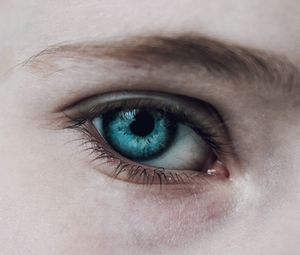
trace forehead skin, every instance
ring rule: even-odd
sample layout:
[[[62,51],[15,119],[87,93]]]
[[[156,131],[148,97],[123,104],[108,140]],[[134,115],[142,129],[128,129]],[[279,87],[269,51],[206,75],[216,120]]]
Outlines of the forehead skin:
[[[91,38],[109,39],[116,36],[121,37],[130,35],[163,32],[194,32],[210,36],[227,41],[260,49],[267,49],[278,54],[282,54],[295,62],[299,63],[300,45],[299,18],[300,6],[298,0],[268,0],[264,1],[258,0],[244,0],[240,1],[232,0],[220,0],[206,1],[184,0],[180,1],[166,0],[143,1],[137,0],[102,0],[98,1],[92,0],[87,2],[82,0],[66,1],[52,1],[48,0],[42,1],[33,0],[25,1],[1,1],[0,18],[2,38],[0,45],[8,49],[0,54],[8,54],[9,48],[13,48],[15,58],[20,59],[27,57],[50,44],[54,44],[60,42],[80,39]]]
[[[0,75],[14,66],[51,45],[57,43],[89,40],[106,41],[139,35],[189,33],[199,34],[244,47],[249,47],[283,56],[300,68],[300,23],[299,19],[300,7],[299,0],[150,0],[46,0],[0,0]],[[299,185],[289,187],[296,195],[292,199],[284,201],[284,210],[276,209],[268,219],[260,219],[261,225],[257,223],[255,208],[251,211],[252,215],[242,215],[249,218],[253,217],[255,221],[241,222],[233,227],[228,227],[232,235],[224,237],[223,233],[228,233],[227,229],[222,229],[216,239],[213,247],[206,253],[204,247],[204,254],[220,254],[225,249],[229,247],[234,250],[233,254],[261,254],[284,254],[288,250],[289,255],[297,254],[299,247],[297,242],[299,234],[299,215]],[[84,234],[89,240],[77,240],[77,236],[67,236],[65,240],[72,240],[66,245],[66,241],[54,239],[63,232],[68,233],[69,225],[63,226],[56,232],[49,233],[63,254],[65,246],[74,246],[75,255],[77,250],[77,243],[96,239],[107,230],[97,229],[98,225],[105,224],[106,219],[100,218],[98,224],[90,223],[92,231]],[[0,232],[0,238],[8,240],[6,234],[15,237],[21,244],[23,239],[27,241],[34,246],[41,240],[36,237],[24,237],[10,230]],[[19,86],[25,91],[25,86],[22,82],[13,84],[8,88],[3,86],[0,79],[0,99],[3,95],[13,97]],[[100,246],[90,247],[91,254],[97,254],[104,247],[101,242],[110,243],[117,247],[116,241],[108,237],[99,240]],[[281,149],[282,152],[290,145],[292,152],[299,155],[299,145],[295,138],[292,143]],[[82,214],[77,212],[77,218],[70,219],[68,210],[62,221],[70,222],[75,225]],[[40,233],[47,233],[56,223],[56,211],[51,222],[42,229]],[[35,157],[22,158],[19,153],[20,162],[24,162],[25,167],[30,167],[28,162],[38,162]],[[25,217],[26,212],[16,212],[16,218],[20,221],[30,215],[30,209]],[[45,254],[55,254],[55,247],[47,248],[41,247]],[[1,155],[5,154],[9,166],[14,157],[4,152],[0,145]],[[299,166],[299,156],[292,154],[293,166]],[[294,178],[293,183],[299,183],[299,173],[295,174],[297,169],[292,168]],[[33,233],[36,226],[30,222],[25,224]],[[53,215],[46,211],[41,211],[41,218],[46,214]],[[7,161],[0,159],[0,169]],[[99,211],[95,210],[97,215],[92,215],[91,219],[97,218]],[[255,229],[248,235],[247,228]],[[56,200],[49,193],[48,199]],[[65,162],[65,169],[70,166]],[[77,208],[75,204],[70,210]],[[19,254],[27,254],[22,250]],[[198,253],[194,250],[189,254]],[[32,204],[37,202],[33,199]],[[11,244],[15,241],[9,240]],[[284,247],[280,245],[283,241]],[[284,217],[289,214],[289,218]]]

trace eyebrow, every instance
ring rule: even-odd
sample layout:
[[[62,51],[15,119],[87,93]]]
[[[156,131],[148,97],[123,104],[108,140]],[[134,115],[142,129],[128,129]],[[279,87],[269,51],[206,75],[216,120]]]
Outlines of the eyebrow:
[[[36,67],[48,61],[64,58],[79,60],[92,60],[113,59],[137,66],[148,65],[158,67],[162,67],[166,65],[183,66],[189,66],[193,68],[204,69],[210,74],[216,77],[237,82],[242,81],[265,83],[263,85],[272,84],[272,90],[275,84],[287,92],[292,91],[299,81],[299,69],[286,58],[280,56],[276,56],[260,50],[244,47],[197,35],[185,34],[176,36],[137,36],[121,40],[106,42],[99,42],[95,41],[53,45],[28,59],[25,64]]]

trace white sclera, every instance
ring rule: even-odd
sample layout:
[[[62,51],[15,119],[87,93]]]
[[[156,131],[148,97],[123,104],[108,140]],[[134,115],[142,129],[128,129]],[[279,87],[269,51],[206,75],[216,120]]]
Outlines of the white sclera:
[[[208,145],[194,130],[187,126],[182,124],[178,124],[178,130],[173,142],[170,145],[168,149],[159,156],[153,159],[145,161],[138,161],[138,163],[154,167],[161,168],[179,170],[198,170],[205,162],[208,159],[210,150]],[[101,135],[103,131],[102,122],[102,118],[98,118],[93,119],[93,123]]]
[[[172,143],[168,149],[161,155],[153,159],[147,161],[139,162],[143,164],[155,167],[161,167],[166,169],[197,170],[204,164],[207,159],[209,155],[209,146],[194,130],[187,126],[182,124],[178,124],[178,132]]]

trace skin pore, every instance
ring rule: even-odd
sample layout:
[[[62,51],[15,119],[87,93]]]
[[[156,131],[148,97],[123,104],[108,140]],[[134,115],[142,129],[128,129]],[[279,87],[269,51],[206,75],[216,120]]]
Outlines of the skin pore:
[[[133,0],[69,1],[32,0],[24,1],[0,1],[0,104],[1,112],[0,135],[0,249],[2,254],[189,254],[247,254],[295,255],[299,252],[300,218],[300,175],[299,170],[300,134],[299,73],[300,63],[299,2],[295,0],[241,1],[226,0],[204,1],[185,0],[179,1],[164,0],[144,1]],[[196,98],[213,106],[224,119],[234,150],[222,158],[231,178],[209,178],[197,185],[185,185],[145,186],[114,179],[110,174],[114,167],[100,160],[91,162],[91,155],[82,142],[82,132],[68,128],[73,112],[82,113],[78,108],[81,101],[91,105],[94,97],[121,91],[158,92]]]

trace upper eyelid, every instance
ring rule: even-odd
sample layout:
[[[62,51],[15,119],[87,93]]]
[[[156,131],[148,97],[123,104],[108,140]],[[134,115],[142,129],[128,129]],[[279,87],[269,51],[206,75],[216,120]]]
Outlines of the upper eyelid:
[[[180,93],[199,97],[214,97],[215,104],[222,104],[225,100],[217,102],[219,96],[217,90],[232,92],[248,96],[248,91],[253,92],[263,98],[278,100],[278,96],[284,98],[289,96],[289,103],[298,102],[299,93],[293,93],[299,89],[299,69],[287,60],[258,51],[224,43],[199,36],[181,36],[175,37],[161,36],[157,37],[148,36],[140,41],[136,38],[128,38],[122,41],[109,43],[93,42],[55,45],[34,56],[22,65],[29,67],[29,71],[42,76],[40,83],[51,84],[47,89],[57,91],[62,91],[61,95],[66,94],[51,108],[51,113],[57,113],[73,102],[78,101],[93,94],[122,89],[146,89],[150,84],[146,82],[150,80],[155,84],[155,89],[168,90],[176,90]],[[185,51],[191,46],[195,46],[198,56],[201,48],[204,54],[206,43],[216,62],[220,61],[221,65],[207,66],[208,72],[202,72],[204,63],[196,65],[191,71],[190,65],[178,60],[178,55],[174,54],[174,49]],[[249,62],[245,66],[252,83],[242,75],[229,74],[220,70],[218,76],[214,71],[217,67],[221,69],[226,68],[224,57],[220,52],[228,51],[234,52],[235,60]],[[130,66],[129,60],[119,61],[123,51],[127,54],[136,53],[134,59],[143,60],[141,64]],[[167,52],[169,48],[168,61],[159,62],[160,66],[155,60],[151,65],[147,62],[154,53],[155,59],[160,59],[158,52]],[[111,52],[113,62],[105,62],[100,51],[107,50]],[[68,86],[53,85],[67,82]],[[212,53],[217,53],[216,49],[220,50],[218,58]],[[99,54],[91,55],[86,53],[94,53],[97,49]],[[167,41],[167,44],[162,43],[156,47],[156,43]],[[171,73],[164,68],[171,66]],[[182,86],[182,78],[185,82]],[[65,91],[67,87],[72,89]],[[125,49],[134,50],[129,52]],[[132,41],[132,46],[128,43]],[[161,55],[166,57],[166,53]],[[154,48],[154,52],[150,50]]]
[[[131,103],[130,106],[139,107],[153,107],[159,109],[166,108],[166,111],[170,111],[174,110],[173,114],[177,116],[183,122],[191,127],[211,145],[214,149],[216,154],[222,153],[223,154],[231,153],[233,150],[231,142],[231,136],[226,126],[222,117],[214,107],[203,101],[193,98],[166,93],[138,91],[115,92],[104,94],[86,99],[76,105],[71,106],[69,110],[65,111],[69,119],[77,126],[89,120],[89,121],[105,112],[116,108],[116,100],[119,104],[119,106],[126,107],[125,102]],[[169,102],[169,106],[166,107],[168,99],[175,102]],[[219,135],[221,131],[224,135]]]

